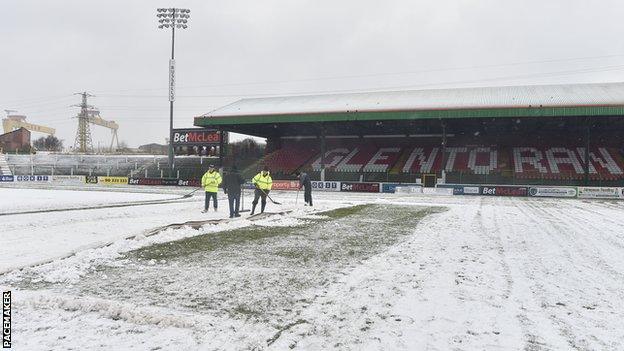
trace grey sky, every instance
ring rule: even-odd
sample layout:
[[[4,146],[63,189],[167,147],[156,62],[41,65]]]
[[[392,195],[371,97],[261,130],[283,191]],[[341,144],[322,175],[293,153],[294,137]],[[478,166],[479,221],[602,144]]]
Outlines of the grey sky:
[[[336,91],[538,84],[624,81],[624,30],[621,25],[624,1],[596,1],[553,0],[549,1],[462,1],[442,0],[420,1],[332,1],[326,0],[238,1],[234,0],[202,1],[62,1],[4,0],[4,19],[0,23],[0,109],[15,109],[28,116],[30,122],[54,127],[67,146],[73,144],[77,122],[73,117],[79,109],[69,106],[80,101],[73,93],[86,90],[97,96],[89,101],[100,109],[102,117],[120,123],[120,139],[132,146],[150,142],[163,142],[168,132],[167,67],[170,50],[170,31],[157,29],[156,8],[173,6],[191,8],[190,28],[176,34],[177,95],[174,126],[191,127],[193,117],[243,97]],[[111,133],[93,125],[94,145],[108,143]]]

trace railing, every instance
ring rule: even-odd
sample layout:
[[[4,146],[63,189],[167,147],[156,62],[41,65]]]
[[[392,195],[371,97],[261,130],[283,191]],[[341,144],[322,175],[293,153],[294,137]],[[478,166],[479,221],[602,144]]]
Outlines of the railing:
[[[562,172],[558,174],[545,174],[537,172],[530,172],[516,173],[512,171],[500,172],[496,172],[488,174],[474,174],[473,172],[461,171],[445,172],[445,182],[459,184],[489,184],[512,185],[516,184],[533,185],[567,185],[574,186],[585,185],[585,175],[574,172]],[[422,178],[423,174],[418,173],[360,172],[349,173],[326,170],[324,179],[328,181],[351,181],[374,182],[407,183],[412,183],[419,182]],[[590,174],[588,185],[597,186],[624,186],[624,175],[613,175],[609,176],[598,174]],[[321,180],[320,172],[316,171],[309,171],[308,173],[313,180]],[[292,175],[285,175],[279,179],[289,179],[294,178]],[[442,176],[441,172],[437,172],[438,179],[442,181]]]

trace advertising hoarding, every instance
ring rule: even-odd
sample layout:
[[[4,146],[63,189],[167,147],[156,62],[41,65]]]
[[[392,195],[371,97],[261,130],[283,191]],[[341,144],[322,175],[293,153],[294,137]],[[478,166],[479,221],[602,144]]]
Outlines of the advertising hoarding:
[[[179,183],[179,179],[171,178],[128,178],[128,184],[133,185],[141,185],[162,186],[177,186]]]
[[[341,185],[341,183],[336,181],[312,181],[311,183],[313,192],[314,191],[329,191],[336,192],[340,191]]]
[[[110,185],[121,185],[128,184],[128,177],[118,177],[102,176],[98,176],[98,182],[99,184]]]
[[[219,132],[215,130],[192,128],[188,129],[173,129],[173,147],[184,146],[214,146],[219,145],[221,136]],[[223,142],[227,144],[227,133],[224,133],[224,138]]]
[[[57,183],[67,184],[78,183],[83,183],[86,181],[85,176],[75,175],[56,175],[52,176],[52,182]]]
[[[14,176],[14,181],[17,182],[50,182],[52,177],[48,175],[16,175],[18,176]]]
[[[359,192],[380,193],[380,183],[366,183],[346,182],[341,183],[340,191],[345,192]]]
[[[482,186],[478,189],[480,189],[480,195],[491,196],[512,196],[523,197],[528,195],[528,187],[512,186]]]
[[[201,181],[198,179],[192,179],[188,180],[182,179],[178,179],[178,186],[183,186],[200,187],[201,185]]]
[[[297,190],[299,187],[299,181],[283,180],[273,180],[272,189],[273,190]]]
[[[578,187],[578,198],[586,198],[590,199],[592,198],[601,199],[617,199],[621,198],[622,194],[621,189],[614,187]]]
[[[577,189],[574,187],[531,187],[529,190],[529,195],[536,197],[564,197],[573,198],[577,196]]]
[[[414,186],[420,186],[420,185],[413,183],[381,183],[381,191],[384,193],[395,193],[397,187]]]

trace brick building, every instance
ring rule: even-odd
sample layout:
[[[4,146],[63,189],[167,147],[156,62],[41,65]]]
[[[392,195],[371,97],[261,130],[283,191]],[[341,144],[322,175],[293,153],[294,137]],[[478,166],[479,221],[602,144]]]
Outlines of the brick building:
[[[0,135],[0,149],[4,152],[9,152],[20,151],[24,152],[30,150],[30,144],[31,132],[24,128],[20,128],[14,131]]]

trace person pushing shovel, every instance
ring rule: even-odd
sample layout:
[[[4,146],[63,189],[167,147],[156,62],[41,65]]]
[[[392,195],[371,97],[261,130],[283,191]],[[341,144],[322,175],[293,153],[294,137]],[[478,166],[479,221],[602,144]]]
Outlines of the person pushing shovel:
[[[255,176],[253,177],[252,182],[255,186],[254,199],[252,205],[251,215],[253,215],[259,199],[261,198],[261,213],[263,213],[265,209],[266,203],[266,199],[272,187],[272,179],[268,167],[264,166],[263,170]]]

